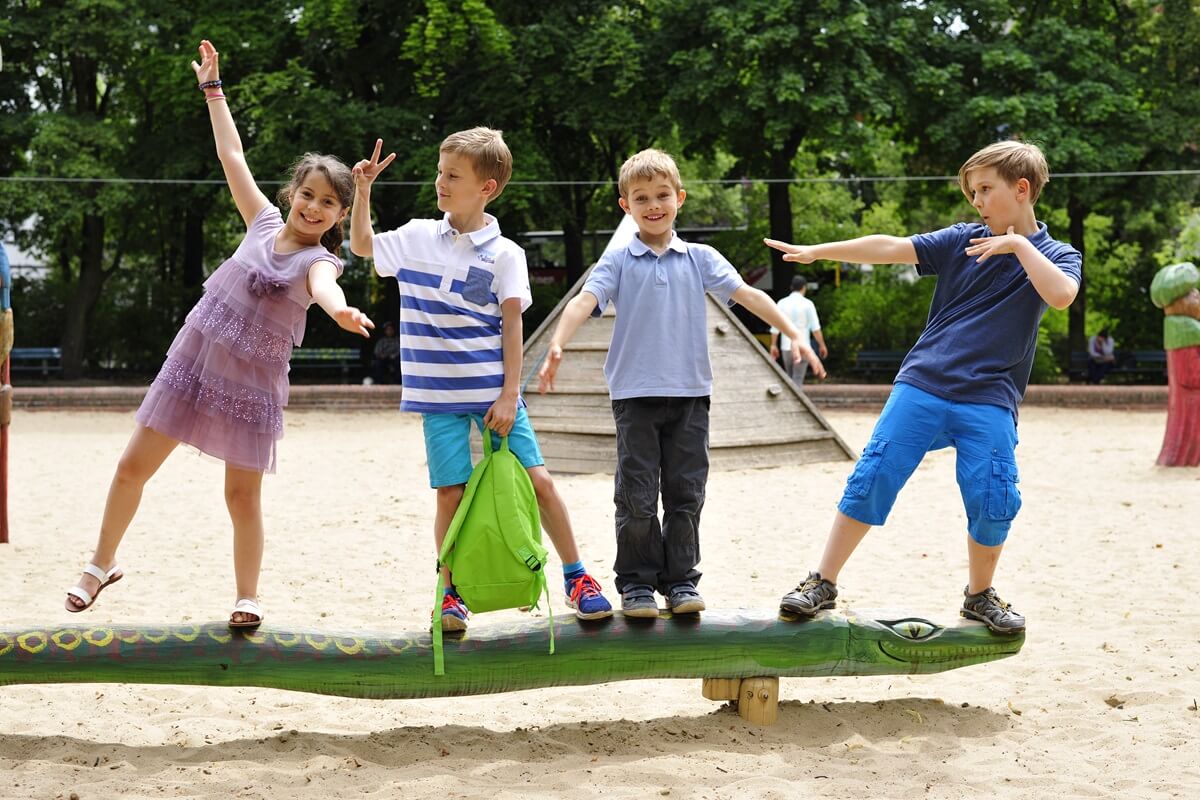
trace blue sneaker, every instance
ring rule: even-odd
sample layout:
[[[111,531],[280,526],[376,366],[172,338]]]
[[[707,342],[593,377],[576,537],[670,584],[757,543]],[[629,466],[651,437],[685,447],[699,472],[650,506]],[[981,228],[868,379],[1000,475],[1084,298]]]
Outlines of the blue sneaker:
[[[454,593],[446,593],[443,598],[441,613],[441,625],[443,631],[463,631],[467,629],[468,610],[460,597]]]
[[[600,585],[587,572],[566,581],[567,598],[566,603],[568,607],[574,609],[578,618],[585,620],[591,620],[609,617],[613,613],[611,604],[602,594]]]

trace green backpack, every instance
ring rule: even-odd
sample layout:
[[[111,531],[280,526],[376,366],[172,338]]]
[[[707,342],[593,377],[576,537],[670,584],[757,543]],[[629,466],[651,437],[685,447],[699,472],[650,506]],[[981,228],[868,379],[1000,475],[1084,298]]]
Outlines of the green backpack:
[[[432,628],[435,675],[444,675],[440,611],[444,586],[440,568],[445,566],[451,573],[455,588],[469,609],[475,613],[520,607],[537,607],[540,597],[545,593],[549,612],[549,594],[544,569],[547,562],[547,550],[542,546],[540,516],[535,492],[526,470],[509,448],[508,436],[501,437],[500,450],[492,451],[491,430],[485,428],[482,433],[484,455],[471,474],[461,502],[451,522],[439,554],[439,573]],[[550,616],[550,654],[554,653],[553,620]]]

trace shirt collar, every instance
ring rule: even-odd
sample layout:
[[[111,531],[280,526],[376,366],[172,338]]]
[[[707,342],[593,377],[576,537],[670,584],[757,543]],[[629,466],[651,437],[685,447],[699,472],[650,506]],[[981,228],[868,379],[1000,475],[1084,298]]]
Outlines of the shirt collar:
[[[479,229],[465,234],[475,246],[481,245],[500,235],[500,229],[497,219],[489,214],[484,214],[485,226]],[[451,225],[449,221],[449,213],[447,212],[439,223],[438,228],[438,234],[443,235],[447,234],[460,235]]]
[[[637,257],[653,252],[652,248],[643,242],[638,234],[635,234],[628,246],[630,253]],[[672,250],[681,254],[687,254],[687,244],[672,229],[671,238],[668,243],[667,250]]]

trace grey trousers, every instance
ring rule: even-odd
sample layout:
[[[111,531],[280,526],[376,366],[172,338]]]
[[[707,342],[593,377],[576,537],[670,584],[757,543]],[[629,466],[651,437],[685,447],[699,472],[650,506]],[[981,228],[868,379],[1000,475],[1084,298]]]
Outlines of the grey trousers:
[[[632,585],[649,585],[665,595],[673,584],[698,581],[701,573],[695,568],[700,559],[698,529],[708,473],[708,422],[710,401],[708,397],[646,397],[612,401],[617,437],[617,460],[615,487],[617,553],[614,567],[616,588],[622,592]],[[661,492],[663,514],[661,524],[658,517],[658,500]]]

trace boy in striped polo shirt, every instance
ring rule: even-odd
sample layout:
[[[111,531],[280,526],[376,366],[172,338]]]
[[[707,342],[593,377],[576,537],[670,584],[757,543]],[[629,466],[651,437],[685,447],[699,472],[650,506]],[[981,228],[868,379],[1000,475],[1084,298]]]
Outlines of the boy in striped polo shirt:
[[[397,279],[401,303],[400,331],[403,390],[401,411],[421,412],[431,487],[437,490],[437,509],[434,523],[435,545],[439,551],[472,470],[469,442],[471,424],[509,436],[509,447],[528,471],[537,496],[543,524],[563,563],[567,603],[582,620],[611,616],[612,610],[596,581],[584,570],[565,506],[546,467],[519,393],[523,338],[521,313],[532,303],[524,250],[501,235],[497,220],[484,210],[502,191],[512,174],[512,156],[499,131],[479,127],[449,135],[441,144],[435,184],[441,219],[414,219],[396,230],[374,235],[370,219],[370,186],[396,155],[380,160],[382,141],[378,139],[372,157],[355,164],[356,195],[352,213],[351,249],[357,256],[374,257],[377,274]],[[465,630],[469,613],[446,572],[441,621],[443,630]]]

